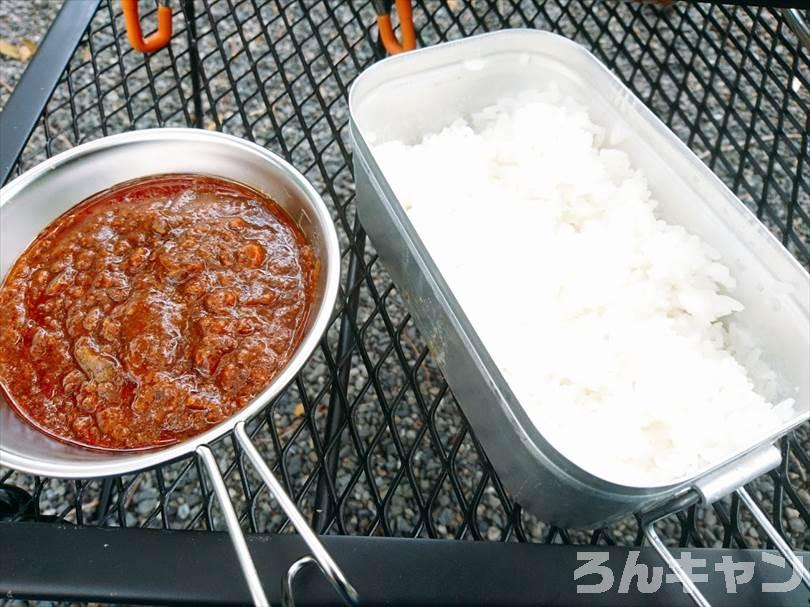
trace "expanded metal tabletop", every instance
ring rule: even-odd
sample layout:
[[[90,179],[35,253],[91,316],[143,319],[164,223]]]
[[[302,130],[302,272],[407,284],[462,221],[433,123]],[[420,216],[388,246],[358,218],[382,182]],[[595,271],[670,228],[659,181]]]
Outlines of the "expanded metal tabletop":
[[[0,117],[3,138],[0,165],[12,178],[45,158],[83,142],[132,129],[183,125],[218,130],[257,142],[291,161],[319,190],[332,211],[341,242],[343,270],[338,309],[320,347],[296,379],[249,427],[259,448],[315,529],[321,534],[592,545],[605,551],[637,545],[642,539],[634,517],[597,531],[553,528],[525,512],[506,493],[355,216],[347,94],[355,75],[385,55],[377,37],[373,1],[287,0],[175,0],[174,33],[170,47],[147,56],[130,49],[118,1],[69,0]],[[631,88],[757,215],[805,266],[810,266],[810,48],[801,42],[809,11],[683,2],[664,8],[635,3],[514,0],[417,0],[413,6],[419,46],[509,27],[531,27],[560,33],[587,47]],[[75,527],[141,527],[165,530],[220,530],[225,528],[209,484],[193,458],[133,475],[94,481],[68,481],[30,476],[0,467],[2,532],[9,538],[35,537],[51,546],[46,562],[67,561]],[[783,466],[748,487],[795,549],[810,550],[810,424],[782,440]],[[756,524],[737,498],[661,520],[657,528],[671,546],[725,549],[766,548]],[[214,447],[245,531],[263,534],[290,533],[290,526],[253,471],[240,462],[234,441],[228,436]],[[103,597],[110,587],[89,573],[71,588],[26,583],[23,593],[79,599]],[[173,597],[145,595],[146,584],[134,583],[116,596],[155,602],[197,600],[181,594]],[[145,542],[148,551],[178,545],[158,536]],[[143,23],[154,23],[154,3],[143,3]],[[209,544],[227,560],[228,543]],[[488,568],[484,557],[468,566]]]

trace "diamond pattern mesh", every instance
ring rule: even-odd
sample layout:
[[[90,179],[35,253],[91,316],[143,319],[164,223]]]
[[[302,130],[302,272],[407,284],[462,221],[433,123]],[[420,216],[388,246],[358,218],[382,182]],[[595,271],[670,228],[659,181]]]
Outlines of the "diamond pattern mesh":
[[[196,0],[176,5],[171,47],[146,57],[129,49],[118,2],[103,2],[63,76],[16,168],[19,173],[48,156],[103,135],[157,126],[193,126],[219,130],[255,141],[287,158],[312,181],[330,206],[340,235],[345,279],[338,312],[320,347],[298,377],[250,426],[256,444],[313,525],[325,533],[522,541],[636,544],[640,539],[634,518],[597,531],[556,529],[526,514],[506,493],[385,272],[354,218],[346,92],[356,74],[382,56],[376,40],[375,14],[371,1],[291,0]],[[420,46],[505,27],[533,27],[560,33],[588,47],[676,132],[757,215],[805,266],[810,265],[810,184],[808,158],[810,95],[810,58],[778,10],[683,3],[665,10],[631,3],[516,0],[416,0],[415,18]],[[209,485],[196,461],[189,459],[109,481],[60,481],[0,469],[0,481],[28,489],[34,496],[28,514],[88,525],[207,529],[224,527]],[[810,550],[810,493],[810,430],[806,424],[783,442],[784,466],[752,484],[753,493],[796,547]],[[760,534],[735,498],[661,521],[660,532],[674,545],[758,547]],[[238,461],[233,440],[227,436],[214,447],[245,529],[261,532],[289,532],[290,527],[252,469]],[[141,1],[143,23],[154,23],[154,3]]]

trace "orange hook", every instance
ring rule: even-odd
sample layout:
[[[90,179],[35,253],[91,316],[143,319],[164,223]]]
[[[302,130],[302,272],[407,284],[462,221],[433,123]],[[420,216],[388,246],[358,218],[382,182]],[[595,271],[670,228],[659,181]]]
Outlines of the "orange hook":
[[[396,0],[396,10],[399,16],[400,26],[402,34],[402,42],[400,43],[395,34],[393,28],[390,14],[384,10],[378,10],[377,22],[382,42],[387,52],[392,55],[407,51],[412,50],[416,47],[416,39],[411,2],[410,0]]]
[[[169,43],[172,33],[172,9],[161,1],[157,13],[158,27],[156,32],[145,38],[142,32],[138,10],[138,0],[121,0],[121,5],[124,16],[126,29],[129,41],[134,50],[144,53],[150,53],[162,49]]]

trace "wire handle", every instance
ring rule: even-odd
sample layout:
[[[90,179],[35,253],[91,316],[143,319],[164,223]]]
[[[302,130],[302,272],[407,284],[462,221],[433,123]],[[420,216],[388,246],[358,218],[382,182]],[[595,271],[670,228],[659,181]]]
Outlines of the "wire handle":
[[[398,40],[393,28],[390,13],[384,0],[376,0],[374,4],[377,12],[377,23],[383,45],[387,52],[392,55],[412,50],[416,47],[416,39],[411,0],[396,0],[396,8],[399,18],[402,37],[402,43]]]
[[[676,576],[690,596],[692,600],[697,607],[711,607],[710,603],[700,591],[694,582],[688,575],[681,566],[679,562],[668,549],[658,535],[654,527],[654,521],[650,521],[644,528],[644,535],[665,563]]]
[[[245,429],[245,423],[241,422],[236,425],[234,432],[236,438],[244,453],[254,466],[262,479],[312,553],[312,557],[306,557],[298,561],[291,566],[286,581],[288,585],[290,605],[293,605],[291,584],[296,574],[306,562],[315,562],[331,584],[347,605],[355,605],[358,600],[358,595],[354,587],[350,584],[337,564],[312,530],[292,500],[284,490],[251,441]]]
[[[293,588],[295,579],[299,572],[308,566],[313,566],[317,568],[326,576],[327,574],[316,559],[310,556],[304,556],[296,561],[291,565],[283,582],[282,595],[282,607],[295,607],[294,594]],[[344,602],[347,600],[344,596]]]
[[[358,595],[334,560],[309,526],[303,516],[264,461],[245,430],[245,422],[239,422],[234,429],[234,434],[243,452],[254,466],[265,484],[306,544],[312,555],[303,557],[291,565],[282,583],[282,604],[286,607],[294,607],[292,583],[299,571],[309,564],[317,565],[347,606],[357,604]],[[215,494],[223,512],[227,528],[241,568],[249,589],[254,605],[261,607],[269,607],[269,602],[263,588],[221,473],[210,447],[203,445],[195,450],[208,471]]]
[[[709,602],[660,538],[654,527],[655,522],[669,515],[684,509],[700,501],[698,493],[693,490],[673,501],[640,518],[645,536],[655,550],[681,583],[697,607],[711,607]],[[810,574],[802,562],[775,528],[765,514],[744,487],[740,487],[735,491],[778,550],[791,566],[800,576],[804,584],[810,589]]]
[[[148,37],[144,38],[142,31],[138,9],[138,0],[121,0],[121,7],[123,12],[128,39],[133,49],[142,53],[149,53],[157,51],[167,46],[172,36],[172,9],[162,0],[158,7],[157,14],[158,27],[156,31]]]
[[[230,538],[249,589],[253,603],[258,607],[269,607],[270,603],[264,591],[246,542],[245,538],[216,460],[210,448],[204,444],[195,450],[205,466],[213,486],[214,491],[223,513]]]
[[[798,38],[806,47],[810,48],[810,26],[797,8],[783,8],[782,10],[785,20]]]
[[[767,536],[782,555],[790,564],[793,570],[799,574],[806,587],[810,590],[810,573],[801,560],[792,550],[785,540],[773,525],[767,516],[753,499],[744,487],[740,487],[736,492],[739,497],[752,514],[755,519],[765,531]]]

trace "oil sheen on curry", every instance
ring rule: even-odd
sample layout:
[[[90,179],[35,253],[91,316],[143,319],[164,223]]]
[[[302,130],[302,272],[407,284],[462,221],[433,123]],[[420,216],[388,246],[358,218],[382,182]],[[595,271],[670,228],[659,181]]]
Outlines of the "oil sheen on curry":
[[[301,231],[275,202],[251,188],[217,178],[192,175],[164,175],[129,182],[91,197],[52,223],[14,264],[0,291],[0,382],[15,410],[40,430],[63,441],[96,448],[126,450],[165,446],[207,430],[248,404],[272,381],[292,356],[303,335],[319,266]]]

